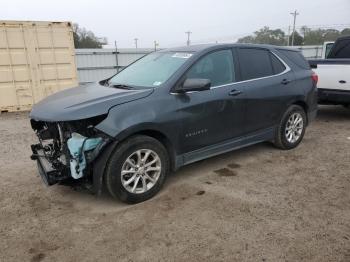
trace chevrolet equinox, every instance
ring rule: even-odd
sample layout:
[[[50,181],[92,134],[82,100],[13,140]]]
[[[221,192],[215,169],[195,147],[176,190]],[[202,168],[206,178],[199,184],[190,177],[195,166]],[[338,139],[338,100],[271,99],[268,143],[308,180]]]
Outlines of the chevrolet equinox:
[[[238,44],[213,44],[192,46],[163,50],[146,55],[110,78],[102,81],[65,90],[49,96],[34,106],[30,114],[31,124],[40,142],[31,146],[32,152],[32,159],[37,161],[39,173],[46,184],[83,185],[95,193],[100,194],[104,185],[111,195],[127,203],[136,203],[149,199],[160,190],[168,174],[182,166],[216,155],[264,141],[272,141],[279,149],[294,149],[302,140],[307,125],[317,114],[317,76],[311,70],[307,62],[299,51],[275,46]]]

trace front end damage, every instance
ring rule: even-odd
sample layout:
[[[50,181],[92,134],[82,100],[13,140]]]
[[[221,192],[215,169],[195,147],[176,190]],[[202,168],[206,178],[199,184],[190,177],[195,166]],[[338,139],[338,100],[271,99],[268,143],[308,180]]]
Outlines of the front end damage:
[[[107,116],[105,115],[82,120],[55,122],[39,121],[32,119],[30,123],[38,138],[39,143],[31,145],[32,153],[31,159],[36,160],[39,173],[46,185],[60,184],[73,186],[80,185],[93,190],[93,171],[96,160],[104,149],[112,140],[109,136],[93,128]]]

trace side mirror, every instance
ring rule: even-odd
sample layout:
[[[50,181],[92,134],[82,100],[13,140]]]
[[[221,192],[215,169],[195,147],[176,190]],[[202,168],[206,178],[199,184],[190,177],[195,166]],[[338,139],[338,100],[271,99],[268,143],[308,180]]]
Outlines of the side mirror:
[[[184,93],[192,91],[200,91],[209,90],[211,85],[211,81],[208,79],[201,79],[197,78],[199,79],[186,79],[183,84],[182,86],[177,89],[177,92],[182,93]]]

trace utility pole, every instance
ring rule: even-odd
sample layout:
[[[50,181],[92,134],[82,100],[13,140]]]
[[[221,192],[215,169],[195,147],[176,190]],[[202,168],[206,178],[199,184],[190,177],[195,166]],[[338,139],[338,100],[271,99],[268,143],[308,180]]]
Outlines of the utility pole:
[[[290,44],[290,31],[291,27],[289,26],[288,27],[287,43],[287,46],[291,45]]]
[[[115,49],[116,63],[116,71],[119,72],[119,67],[118,58],[118,54],[117,41],[114,41]]]
[[[292,41],[291,45],[293,46],[294,45],[295,29],[296,20],[296,16],[300,14],[296,12],[298,11],[296,9],[293,13],[289,13],[294,17],[293,24],[293,28],[292,37]]]
[[[193,32],[189,31],[188,31],[184,33],[188,34],[187,35],[187,46],[191,45],[190,44],[190,34]]]
[[[158,44],[156,40],[154,42],[154,51],[157,51],[157,46],[159,46],[159,42]]]
[[[138,47],[138,38],[136,38],[134,39],[135,45],[136,50]]]

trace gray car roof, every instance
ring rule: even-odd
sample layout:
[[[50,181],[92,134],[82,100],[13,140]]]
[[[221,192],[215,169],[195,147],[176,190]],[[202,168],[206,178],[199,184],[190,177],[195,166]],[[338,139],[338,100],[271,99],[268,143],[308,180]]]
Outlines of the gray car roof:
[[[284,49],[294,51],[299,51],[298,49],[281,46],[270,45],[262,44],[248,44],[232,43],[230,44],[202,44],[186,46],[176,47],[167,49],[163,49],[162,51],[179,52],[197,52],[222,48],[229,47],[258,47],[270,49]]]

